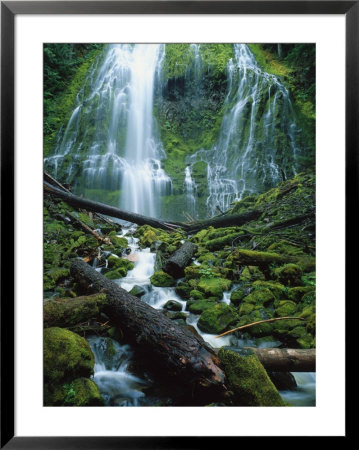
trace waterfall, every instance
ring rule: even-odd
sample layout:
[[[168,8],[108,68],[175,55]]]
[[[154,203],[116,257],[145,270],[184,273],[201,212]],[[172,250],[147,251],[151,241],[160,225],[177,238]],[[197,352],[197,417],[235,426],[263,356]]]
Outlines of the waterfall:
[[[89,72],[84,87],[77,96],[77,104],[71,116],[61,140],[57,146],[53,155],[45,160],[46,167],[52,166],[52,171],[56,177],[61,166],[65,173],[66,182],[73,183],[76,191],[96,200],[103,200],[104,194],[106,201],[127,210],[151,216],[160,216],[160,196],[171,193],[171,180],[161,167],[161,160],[166,157],[163,147],[158,136],[157,125],[153,116],[153,95],[156,83],[160,83],[162,61],[164,56],[164,46],[159,44],[117,44],[108,46],[101,62],[95,63]],[[66,156],[71,152],[70,162]]]
[[[184,187],[185,195],[185,202],[186,210],[192,218],[197,218],[196,209],[196,199],[195,194],[196,186],[192,178],[191,174],[191,170],[190,166],[186,166],[185,173]]]
[[[234,44],[234,58],[227,63],[228,83],[227,95],[224,104],[225,109],[218,140],[211,149],[202,149],[187,158],[187,163],[192,165],[199,160],[207,163],[207,178],[209,194],[206,201],[208,212],[213,216],[219,208],[222,211],[228,210],[232,202],[240,199],[247,195],[268,189],[282,181],[282,170],[286,178],[296,174],[296,157],[299,151],[296,142],[296,137],[299,131],[296,124],[295,117],[288,91],[276,76],[267,73],[262,70],[246,44]]]

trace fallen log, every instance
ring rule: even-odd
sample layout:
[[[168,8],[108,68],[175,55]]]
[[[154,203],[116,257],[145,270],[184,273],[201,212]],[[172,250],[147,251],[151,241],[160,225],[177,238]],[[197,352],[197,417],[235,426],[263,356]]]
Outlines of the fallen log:
[[[82,208],[88,211],[96,212],[108,215],[109,216],[114,217],[140,225],[144,225],[147,224],[157,228],[174,231],[173,230],[179,228],[179,225],[167,223],[163,221],[154,218],[143,216],[139,214],[125,211],[119,209],[105,204],[82,198],[68,192],[63,191],[44,181],[43,183],[45,191],[46,192],[55,196],[61,198],[69,204],[78,208]]]
[[[255,352],[259,360],[268,371],[279,372],[316,372],[316,349],[290,349],[282,348],[284,349],[274,348],[252,348]]]
[[[266,370],[272,372],[316,372],[316,349],[310,349],[264,348],[245,347],[243,348],[232,347],[225,347],[239,354],[248,354],[248,352],[255,352],[259,360]],[[216,354],[221,349],[215,348]]]
[[[200,230],[211,226],[215,228],[226,227],[234,225],[239,226],[257,218],[261,215],[261,211],[254,210],[235,215],[225,215],[206,220],[191,223],[173,222],[169,222],[145,216],[139,214],[121,210],[112,206],[79,197],[71,193],[58,188],[46,181],[43,182],[45,192],[60,198],[75,207],[85,209],[97,213],[105,214],[109,216],[114,217],[140,225],[148,225],[169,231],[173,231],[180,228],[189,233],[194,233]]]
[[[113,325],[121,329],[126,340],[134,345],[141,354],[150,359],[152,369],[168,383],[175,385],[177,390],[182,389],[184,396],[190,397],[192,404],[206,404],[209,399],[223,398],[227,390],[224,383],[225,377],[220,364],[220,360],[212,349],[202,340],[183,327],[176,324],[159,311],[129,293],[82,261],[75,261],[71,267],[71,275],[77,280],[85,281],[98,291],[106,294],[107,302],[102,311],[109,317]]]
[[[201,230],[202,229],[207,228],[211,226],[215,228],[227,227],[232,226],[239,226],[256,219],[263,213],[259,209],[250,211],[234,215],[224,215],[210,219],[195,222],[188,224],[183,224],[183,229],[189,233],[193,233]]]
[[[169,274],[176,279],[184,276],[184,269],[190,261],[196,249],[196,245],[189,241],[186,241],[167,261],[163,267],[163,271]]]

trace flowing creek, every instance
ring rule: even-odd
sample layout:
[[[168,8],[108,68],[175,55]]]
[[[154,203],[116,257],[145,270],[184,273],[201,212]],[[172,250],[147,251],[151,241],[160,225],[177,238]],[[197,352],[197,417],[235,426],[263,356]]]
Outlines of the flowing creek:
[[[152,406],[160,404],[164,401],[159,393],[161,389],[151,389],[147,395],[147,390],[153,387],[153,381],[145,374],[141,376],[135,375],[132,368],[136,366],[134,350],[128,345],[123,345],[113,339],[95,336],[89,336],[88,341],[94,353],[95,359],[94,378],[108,406]],[[186,323],[194,328],[211,347],[218,348],[224,346],[239,347],[251,346],[266,347],[274,347],[281,344],[278,342],[257,344],[256,340],[243,340],[231,335],[215,339],[215,335],[203,333],[197,326],[199,315],[191,314],[185,310],[186,304],[176,293],[174,288],[151,286],[150,279],[154,272],[156,254],[151,252],[149,248],[141,249],[138,244],[139,239],[132,236],[137,226],[125,223],[119,236],[127,239],[131,252],[129,256],[135,265],[134,269],[128,272],[126,277],[114,281],[128,292],[136,285],[143,288],[145,292],[141,299],[156,309],[161,310],[168,300],[174,300],[182,305],[182,312],[187,314]],[[301,373],[293,373],[297,386],[294,390],[279,391],[284,401],[294,406],[315,406],[315,391],[316,373]],[[230,292],[225,292],[222,301],[229,304],[230,300]]]

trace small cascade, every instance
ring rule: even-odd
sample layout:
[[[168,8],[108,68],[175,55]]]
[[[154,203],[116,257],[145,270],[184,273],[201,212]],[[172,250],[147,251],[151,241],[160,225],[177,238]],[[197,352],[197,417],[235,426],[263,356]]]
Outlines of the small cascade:
[[[211,149],[202,149],[187,158],[187,164],[193,164],[198,161],[204,161],[208,164],[207,175],[208,189],[207,208],[213,216],[218,208],[223,211],[228,210],[232,202],[252,193],[260,192],[270,188],[296,173],[296,160],[299,150],[296,142],[299,131],[297,126],[289,92],[276,76],[264,72],[258,65],[248,46],[244,44],[234,44],[234,59],[227,63],[228,81],[228,90],[224,104],[225,110],[218,141]]]
[[[147,386],[147,382],[130,373],[129,366],[133,358],[133,353],[128,345],[121,345],[116,341],[110,338],[92,336],[87,339],[94,354],[95,359],[94,374],[94,380],[98,387],[105,401],[107,406],[141,406],[144,402],[145,395],[141,390]]]

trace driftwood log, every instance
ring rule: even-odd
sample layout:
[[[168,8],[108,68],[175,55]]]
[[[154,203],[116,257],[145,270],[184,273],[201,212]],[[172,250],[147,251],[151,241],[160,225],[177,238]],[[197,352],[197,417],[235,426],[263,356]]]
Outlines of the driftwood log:
[[[74,262],[71,267],[71,275],[77,280],[85,281],[98,291],[106,294],[107,302],[103,309],[113,324],[121,329],[126,340],[134,345],[141,353],[151,360],[151,367],[156,369],[156,375],[165,379],[167,383],[171,383],[190,397],[193,404],[207,404],[209,399],[221,399],[226,392],[224,373],[220,366],[220,360],[212,349],[202,340],[183,327],[176,324],[159,311],[132,295],[99,273],[89,265],[80,260]]]
[[[176,279],[184,276],[184,269],[189,263],[196,249],[196,245],[189,241],[186,241],[167,261],[163,267],[163,271],[169,274]]]

